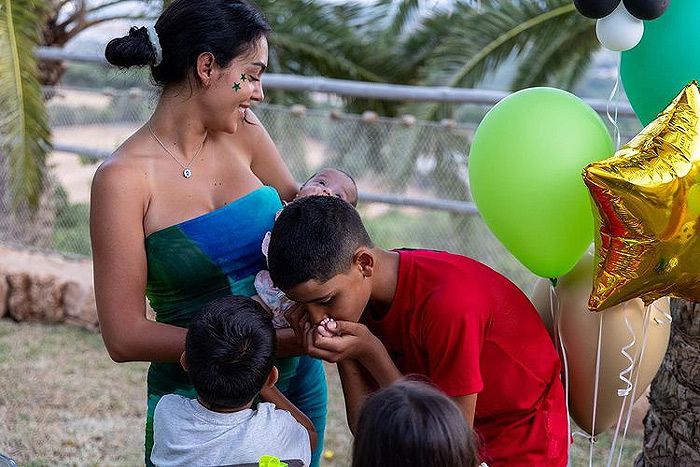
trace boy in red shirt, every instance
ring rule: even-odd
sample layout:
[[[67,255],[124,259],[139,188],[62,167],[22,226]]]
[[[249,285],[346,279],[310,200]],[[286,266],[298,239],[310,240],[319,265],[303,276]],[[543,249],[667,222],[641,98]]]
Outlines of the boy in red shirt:
[[[363,397],[378,386],[386,386],[400,379],[403,374],[416,373],[427,376],[456,403],[482,439],[481,457],[491,466],[565,466],[568,458],[568,422],[558,356],[536,311],[525,295],[509,280],[477,261],[451,253],[423,250],[388,251],[374,247],[355,209],[343,200],[326,197],[310,197],[293,202],[282,211],[272,231],[268,260],[272,280],[290,299],[303,304],[289,320],[303,338],[305,349],[311,355],[338,364],[346,400],[349,424],[353,430]]]

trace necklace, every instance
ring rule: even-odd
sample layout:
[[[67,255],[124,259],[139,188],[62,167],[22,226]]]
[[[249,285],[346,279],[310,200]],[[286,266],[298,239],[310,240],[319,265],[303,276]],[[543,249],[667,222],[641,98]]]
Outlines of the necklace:
[[[177,158],[164,144],[158,137],[154,132],[151,126],[150,120],[147,124],[150,133],[153,137],[159,144],[163,148],[165,152],[171,156],[183,169],[182,174],[184,178],[190,178],[192,174],[191,166],[197,156],[198,156],[204,145],[208,135],[207,131],[201,144],[187,165],[183,165]]]

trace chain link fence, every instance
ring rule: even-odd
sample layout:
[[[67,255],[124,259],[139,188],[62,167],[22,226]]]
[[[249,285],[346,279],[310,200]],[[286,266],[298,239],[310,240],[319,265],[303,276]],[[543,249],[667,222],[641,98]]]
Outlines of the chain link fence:
[[[416,121],[412,116],[396,119],[382,118],[370,113],[359,115],[342,114],[330,109],[309,110],[299,106],[283,107],[267,104],[258,106],[255,111],[275,142],[297,180],[303,181],[320,168],[328,166],[343,169],[355,177],[361,193],[359,209],[375,242],[384,248],[415,247],[445,250],[468,255],[482,261],[506,275],[528,292],[536,278],[517,262],[493,236],[476,213],[470,213],[467,160],[473,127],[448,121],[440,123]],[[57,149],[48,159],[48,171],[39,205],[36,209],[14,205],[8,190],[4,189],[0,222],[0,241],[72,255],[89,256],[89,191],[91,179],[101,159],[112,151],[149,118],[158,96],[138,91],[101,91],[54,88],[48,90],[48,111],[55,145]],[[433,208],[397,205],[407,200],[432,201]],[[0,166],[0,189],[8,182],[8,166]],[[392,204],[376,201],[389,198]]]

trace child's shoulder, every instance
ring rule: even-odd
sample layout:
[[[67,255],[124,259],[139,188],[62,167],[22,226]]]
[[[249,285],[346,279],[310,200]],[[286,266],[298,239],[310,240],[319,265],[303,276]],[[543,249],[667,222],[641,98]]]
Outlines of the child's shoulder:
[[[299,428],[305,431],[305,428],[293,417],[289,411],[283,409],[277,408],[274,404],[266,402],[262,402],[258,404],[255,417],[264,420],[265,424],[276,427],[284,431],[291,429]]]
[[[171,411],[175,409],[180,409],[190,404],[191,400],[183,396],[175,394],[167,394],[162,396],[158,402],[155,410],[159,412],[164,411]]]

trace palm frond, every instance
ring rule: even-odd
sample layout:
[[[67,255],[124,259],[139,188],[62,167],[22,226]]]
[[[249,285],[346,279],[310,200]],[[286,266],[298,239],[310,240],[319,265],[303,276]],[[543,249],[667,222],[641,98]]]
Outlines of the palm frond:
[[[395,3],[395,11],[388,27],[384,32],[384,36],[390,39],[399,37],[405,32],[406,28],[410,26],[415,17],[419,12],[422,2],[421,0],[403,0]]]
[[[335,53],[332,48],[321,47],[317,44],[298,41],[298,36],[277,33],[271,41],[271,45],[277,49],[276,53],[281,67],[287,71],[297,73],[302,75],[307,74],[311,71],[329,77],[339,77],[378,82],[383,80],[377,75],[348,59]],[[281,55],[288,54],[288,58]]]
[[[304,75],[320,74],[331,77],[346,78],[373,81],[382,81],[374,74],[365,68],[356,59],[356,50],[360,45],[360,39],[355,32],[355,27],[363,22],[364,6],[354,3],[348,3],[343,5],[323,3],[310,0],[292,0],[283,2],[271,0],[257,2],[274,30],[270,38],[270,55],[275,57],[271,62],[271,71],[293,73]]]
[[[569,49],[569,59],[563,67],[559,68],[555,68],[552,77],[552,81],[558,83],[561,88],[571,90],[581,81],[593,58],[594,52],[601,48],[594,29],[588,31],[582,32],[576,37],[572,37],[571,43]]]
[[[577,14],[574,5],[568,0],[525,0],[519,1],[497,0],[483,0],[481,8],[475,8],[472,3],[459,2],[451,16],[451,22],[447,38],[426,64],[423,80],[426,84],[468,87],[474,87],[489,73],[496,70],[509,59],[518,57],[530,50],[536,50],[559,35],[566,35],[570,32],[564,25],[588,20]],[[424,110],[426,118],[435,118],[439,109],[438,105],[431,105]]]
[[[12,199],[16,202],[28,201],[31,206],[37,206],[42,187],[46,155],[50,149],[50,133],[41,88],[37,77],[38,73],[36,61],[32,52],[39,40],[39,20],[45,3],[38,0],[2,0],[0,11],[0,149],[6,156]]]
[[[518,70],[511,84],[511,89],[515,90],[540,85],[554,85],[566,89],[571,89],[577,80],[583,77],[583,72],[562,80],[563,70],[571,68],[571,64],[583,58],[584,67],[588,65],[592,56],[601,47],[595,35],[595,22],[575,15],[562,20],[552,35],[538,34],[532,41],[527,51],[522,54]]]

